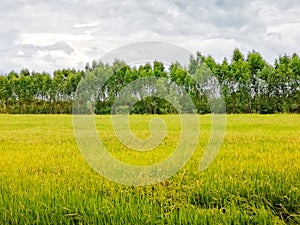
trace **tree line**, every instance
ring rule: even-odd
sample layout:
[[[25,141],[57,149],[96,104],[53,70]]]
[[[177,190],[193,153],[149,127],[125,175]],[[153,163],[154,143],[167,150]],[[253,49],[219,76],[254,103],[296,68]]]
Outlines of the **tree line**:
[[[164,87],[168,89],[173,82],[183,89],[191,99],[198,113],[203,114],[211,112],[211,108],[205,92],[195,77],[200,78],[209,72],[213,74],[217,80],[225,103],[227,113],[259,113],[263,114],[282,113],[300,113],[300,57],[296,54],[279,56],[272,65],[267,63],[260,53],[253,51],[244,56],[239,49],[234,49],[231,59],[225,59],[220,63],[216,62],[212,56],[204,56],[198,52],[190,58],[189,65],[183,66],[176,61],[167,68],[162,62],[147,63],[138,67],[127,65],[124,61],[116,60],[111,64],[93,61],[91,65],[87,64],[84,70],[66,69],[54,71],[52,75],[46,72],[40,73],[34,72],[24,69],[17,73],[13,71],[5,75],[0,75],[0,113],[62,114],[72,114],[72,106],[75,98],[77,89],[83,81],[88,80],[93,81],[102,80],[103,84],[97,91],[97,95],[93,98],[95,102],[94,109],[95,114],[109,114],[113,112],[113,105],[115,101],[122,93],[124,87],[141,78],[162,78],[166,80]],[[157,114],[178,113],[178,109],[165,99],[150,96],[138,100],[130,109],[130,113],[140,114],[153,113]],[[182,91],[178,90],[173,92],[171,97],[183,96]],[[177,98],[178,105],[184,105],[187,101]],[[188,114],[188,105],[186,110]]]

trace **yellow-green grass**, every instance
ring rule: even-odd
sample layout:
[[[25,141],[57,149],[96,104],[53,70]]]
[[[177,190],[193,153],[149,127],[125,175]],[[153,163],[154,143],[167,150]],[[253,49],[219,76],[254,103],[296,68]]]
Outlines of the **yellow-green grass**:
[[[94,172],[84,160],[76,144],[72,126],[72,115],[0,115],[0,224],[247,224],[300,224],[300,115],[227,115],[227,124],[224,142],[216,159],[207,170],[201,172],[197,169],[210,134],[210,116],[199,116],[201,123],[201,134],[197,148],[190,162],[180,171],[170,179],[155,185],[143,187],[125,186],[111,182]],[[97,116],[96,120],[99,136],[114,157],[134,165],[147,165],[161,160],[170,155],[180,136],[180,124],[176,115],[160,116],[165,120],[168,127],[167,135],[162,145],[152,152],[137,153],[122,145],[115,136],[111,123],[110,116]],[[148,123],[154,116],[139,116],[135,115],[130,117],[131,127],[135,135],[141,138],[149,137]]]

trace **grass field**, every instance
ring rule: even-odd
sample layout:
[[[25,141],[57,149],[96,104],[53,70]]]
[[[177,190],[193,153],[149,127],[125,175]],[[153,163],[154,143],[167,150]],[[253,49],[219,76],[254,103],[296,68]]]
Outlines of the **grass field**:
[[[72,116],[62,115],[0,115],[0,224],[248,224],[300,224],[300,115],[228,115],[226,132],[223,144],[217,157],[208,169],[203,172],[198,170],[200,160],[210,135],[210,116],[200,116],[201,126],[201,136],[195,153],[187,165],[172,178],[156,185],[140,187],[124,186],[105,179],[92,170],[84,160],[76,144],[72,127]],[[160,161],[171,153],[180,136],[180,125],[175,115],[162,116],[169,128],[165,139],[161,146],[151,153],[136,153],[120,144],[114,135],[109,116],[100,116],[96,118],[99,135],[113,156],[128,163],[145,165]],[[144,138],[149,135],[148,122],[154,116],[131,116],[131,127],[137,136]]]

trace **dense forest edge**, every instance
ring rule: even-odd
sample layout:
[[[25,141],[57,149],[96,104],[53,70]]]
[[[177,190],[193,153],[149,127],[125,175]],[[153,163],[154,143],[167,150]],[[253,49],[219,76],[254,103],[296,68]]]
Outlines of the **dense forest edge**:
[[[253,51],[244,56],[239,49],[234,49],[231,60],[224,58],[223,62],[218,63],[210,56],[204,56],[198,52],[190,58],[189,65],[184,67],[175,61],[168,69],[162,62],[156,61],[154,63],[131,67],[122,61],[118,60],[111,64],[106,64],[94,60],[91,64],[87,63],[84,70],[67,69],[57,70],[52,74],[45,72],[40,73],[23,69],[18,73],[13,71],[4,75],[0,75],[0,113],[19,114],[71,114],[73,104],[78,86],[83,79],[109,77],[99,91],[99,97],[96,101],[95,114],[110,114],[115,100],[125,86],[138,79],[148,77],[164,78],[175,83],[186,91],[196,107],[197,113],[204,114],[211,112],[210,106],[206,97],[192,77],[195,73],[201,76],[200,68],[204,65],[211,71],[218,80],[225,103],[227,113],[258,113],[263,114],[286,113],[300,113],[300,57],[295,53],[291,56],[287,55],[279,56],[272,65],[268,64],[259,52]],[[164,99],[152,97],[137,102],[129,111],[134,114],[161,114],[178,113],[174,107]]]

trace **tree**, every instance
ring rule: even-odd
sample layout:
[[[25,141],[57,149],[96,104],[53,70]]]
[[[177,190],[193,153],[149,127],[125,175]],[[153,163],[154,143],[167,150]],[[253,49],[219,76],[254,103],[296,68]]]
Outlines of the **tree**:
[[[7,111],[8,103],[10,98],[12,94],[12,91],[8,77],[2,76],[0,76],[0,106],[1,104],[0,112],[2,113],[6,113]]]
[[[111,65],[93,60],[91,65],[87,63],[84,71],[78,71],[71,68],[54,71],[53,76],[45,72],[31,72],[27,69],[22,69],[19,73],[12,71],[5,76],[0,76],[0,112],[17,113],[70,113],[78,89],[82,90],[82,96],[90,95],[88,102],[96,100],[96,113],[101,114],[111,113],[114,102],[122,95],[128,94],[124,101],[129,103],[135,99],[139,99],[132,109],[131,113],[178,113],[166,100],[151,95],[159,91],[175,101],[177,108],[191,112],[194,108],[187,105],[188,100],[185,91],[193,101],[199,113],[210,113],[208,94],[213,92],[214,84],[219,84],[224,97],[228,113],[261,113],[300,112],[300,57],[295,53],[291,56],[287,55],[279,56],[275,61],[274,65],[269,65],[258,51],[250,51],[245,58],[241,51],[236,48],[233,52],[230,60],[225,59],[220,63],[216,62],[212,56],[205,56],[198,52],[190,57],[190,63],[186,68],[175,62],[166,70],[162,62],[156,61],[137,67],[131,67],[123,61],[116,59]],[[148,82],[137,84],[126,94],[123,89],[133,82],[143,78]],[[206,78],[209,74],[218,80],[210,80]],[[87,102],[82,102],[82,108]],[[210,93],[207,87],[211,88]]]

